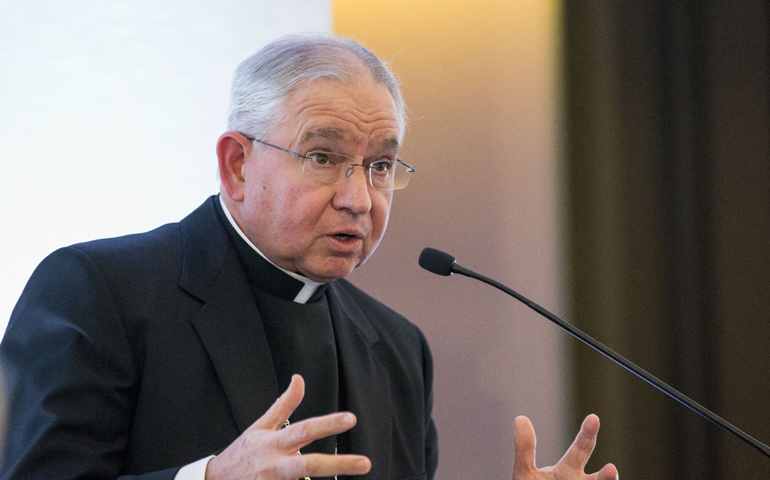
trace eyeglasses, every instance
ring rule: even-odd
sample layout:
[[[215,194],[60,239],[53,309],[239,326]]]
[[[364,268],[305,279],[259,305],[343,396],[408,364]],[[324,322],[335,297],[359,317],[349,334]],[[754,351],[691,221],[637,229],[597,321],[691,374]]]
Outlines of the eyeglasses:
[[[320,151],[312,151],[304,155],[279,147],[257,139],[240,132],[237,132],[247,139],[282,151],[298,157],[303,158],[303,172],[308,176],[322,183],[329,184],[341,184],[352,175],[355,167],[362,167],[371,187],[378,190],[397,190],[405,188],[409,181],[412,173],[416,171],[414,167],[398,159],[392,160],[379,160],[372,162],[367,165],[354,163],[354,159],[346,155]]]

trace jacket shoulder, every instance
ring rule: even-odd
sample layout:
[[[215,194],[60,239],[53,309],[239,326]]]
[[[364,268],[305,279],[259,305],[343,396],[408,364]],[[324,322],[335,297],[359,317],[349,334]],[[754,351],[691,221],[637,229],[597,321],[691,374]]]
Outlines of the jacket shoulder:
[[[119,269],[127,274],[133,269],[154,265],[154,270],[158,271],[159,263],[166,263],[173,259],[178,259],[182,252],[182,237],[179,223],[170,223],[145,233],[133,234],[118,237],[102,239],[76,244],[61,249],[61,251],[72,249],[80,252],[85,255],[101,269]]]

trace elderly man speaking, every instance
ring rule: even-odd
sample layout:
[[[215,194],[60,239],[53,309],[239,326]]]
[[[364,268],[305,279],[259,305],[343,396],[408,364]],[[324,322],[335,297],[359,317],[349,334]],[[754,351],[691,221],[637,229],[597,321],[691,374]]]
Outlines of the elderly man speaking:
[[[271,43],[238,66],[233,83],[228,128],[217,143],[221,190],[179,223],[166,225],[147,233],[74,245],[54,252],[37,267],[14,310],[0,349],[9,389],[9,428],[0,479],[288,479],[359,475],[373,479],[433,479],[438,463],[437,435],[432,418],[432,360],[425,338],[413,324],[342,279],[375,251],[386,229],[394,190],[403,189],[416,169],[398,157],[405,128],[405,107],[396,79],[380,59],[353,40],[323,35],[287,36]],[[514,478],[616,478],[612,464],[589,477],[582,473],[598,432],[598,419],[591,415],[560,464],[540,471],[534,467],[534,431],[526,418],[517,418]]]

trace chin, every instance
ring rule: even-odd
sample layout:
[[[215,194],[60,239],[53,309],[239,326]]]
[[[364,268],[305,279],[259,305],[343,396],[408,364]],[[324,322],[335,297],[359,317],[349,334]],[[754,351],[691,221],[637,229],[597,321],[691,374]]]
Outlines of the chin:
[[[332,259],[332,261],[321,267],[309,271],[304,275],[317,282],[327,283],[337,279],[343,278],[364,262],[352,262],[348,259],[344,259],[344,261],[339,261],[342,259]]]

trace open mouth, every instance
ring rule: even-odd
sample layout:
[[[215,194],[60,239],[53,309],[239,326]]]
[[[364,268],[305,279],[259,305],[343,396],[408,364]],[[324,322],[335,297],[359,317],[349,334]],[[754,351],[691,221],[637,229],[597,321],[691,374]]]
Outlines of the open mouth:
[[[334,235],[335,238],[341,241],[348,241],[354,238],[356,238],[355,236],[342,233],[339,233]]]

